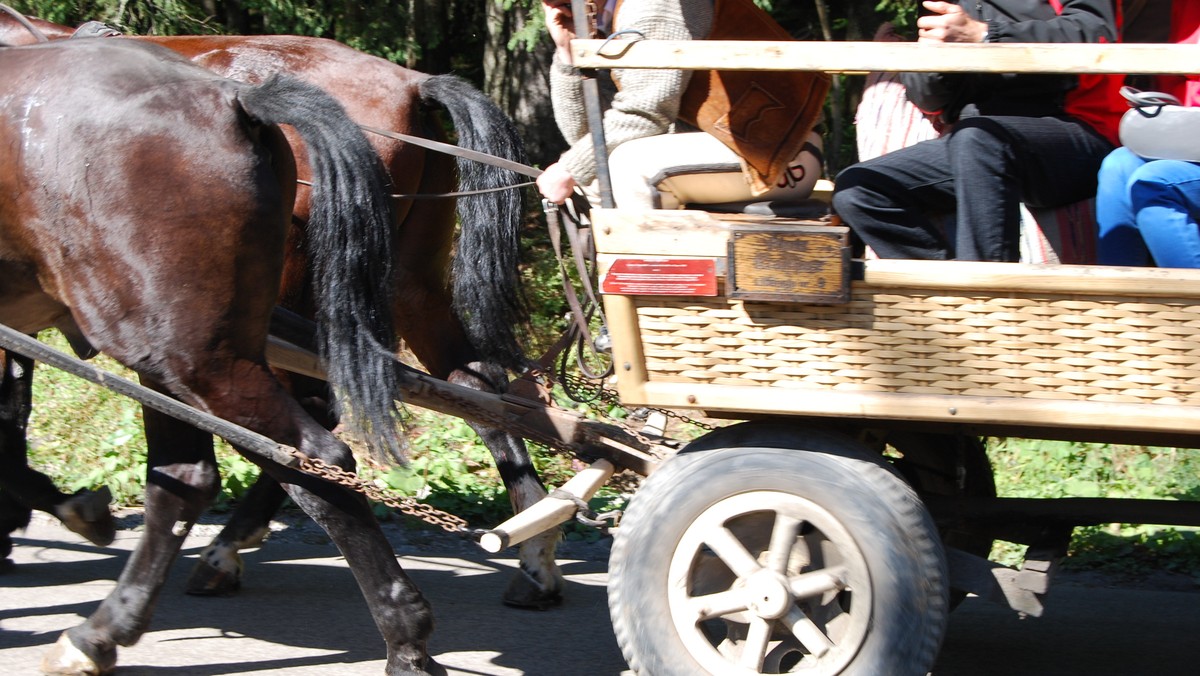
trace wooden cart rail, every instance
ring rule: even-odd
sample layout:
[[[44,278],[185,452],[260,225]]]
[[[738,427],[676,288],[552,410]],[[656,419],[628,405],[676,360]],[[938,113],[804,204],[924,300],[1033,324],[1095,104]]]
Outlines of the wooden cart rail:
[[[908,72],[957,72],[1187,74],[1200,73],[1200,45],[1155,44],[938,44],[844,41],[798,41],[794,42],[738,41],[578,40],[572,42],[573,63],[579,68],[631,68],[709,70],[809,70],[836,73],[859,73],[873,71]]]
[[[731,234],[756,226],[697,211],[655,212],[602,209],[593,212],[602,272],[618,258],[680,257],[712,260],[718,281],[717,296],[702,297],[607,294],[605,302],[618,360],[619,390],[626,404],[703,409],[732,417],[783,415],[954,426],[983,433],[1120,442],[1133,436],[1147,443],[1200,447],[1200,272],[1191,270],[910,261],[866,261],[844,304],[827,305],[753,301],[735,297],[726,272],[732,267]],[[572,44],[576,65],[586,68],[666,68],[743,70],[1072,72],[1077,73],[1200,73],[1200,46],[1152,44],[947,44],[850,42],[612,41],[579,40]],[[738,269],[755,269],[754,262],[737,264]]]

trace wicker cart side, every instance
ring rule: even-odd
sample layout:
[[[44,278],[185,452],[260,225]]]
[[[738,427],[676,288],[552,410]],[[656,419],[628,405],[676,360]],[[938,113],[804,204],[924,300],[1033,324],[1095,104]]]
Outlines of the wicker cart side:
[[[1190,435],[1200,427],[1200,307],[1200,271],[1179,270],[915,261],[867,261],[862,280],[853,283],[849,302],[833,305],[755,302],[726,298],[723,281],[731,225],[699,212],[632,214],[613,210],[596,213],[597,243],[604,266],[620,258],[658,256],[712,258],[719,277],[718,296],[704,297],[605,295],[605,306],[614,341],[620,394],[627,403],[669,407],[690,407],[750,416],[764,413],[1030,427],[1062,427]]]

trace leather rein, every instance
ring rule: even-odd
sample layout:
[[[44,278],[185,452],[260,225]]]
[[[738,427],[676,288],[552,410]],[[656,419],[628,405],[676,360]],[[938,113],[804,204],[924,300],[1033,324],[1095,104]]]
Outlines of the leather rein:
[[[536,179],[543,171],[534,167],[493,155],[426,138],[404,134],[363,125],[358,125],[363,131],[454,156],[509,170]],[[439,199],[490,193],[533,185],[533,180],[520,183],[485,189],[432,194],[396,194],[391,197],[398,199]],[[298,181],[305,184],[308,182]]]
[[[34,36],[37,42],[42,43],[49,42],[49,38],[40,30],[29,21],[24,15],[5,4],[0,4],[0,11],[3,11],[11,16]]]
[[[534,167],[493,155],[430,139],[377,128],[365,125],[357,125],[365,132],[382,136],[446,154],[509,170],[536,179],[544,171]],[[525,187],[534,184],[533,180],[498,187],[466,191],[426,194],[392,194],[391,198],[412,200],[423,199],[441,199],[484,194]],[[297,183],[311,187],[311,182],[297,179]]]

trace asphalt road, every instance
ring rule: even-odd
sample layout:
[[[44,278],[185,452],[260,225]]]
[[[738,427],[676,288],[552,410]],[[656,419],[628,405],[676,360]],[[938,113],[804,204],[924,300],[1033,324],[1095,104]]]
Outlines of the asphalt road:
[[[382,674],[384,649],[345,564],[315,525],[292,519],[261,549],[248,553],[246,586],[238,597],[218,599],[188,597],[181,590],[198,549],[211,537],[214,527],[201,526],[194,532],[163,593],[150,631],[136,646],[120,649],[120,676],[164,675],[277,674],[296,676]],[[387,527],[402,563],[434,605],[437,626],[431,644],[433,655],[454,674],[464,676],[559,675],[618,676],[626,669],[608,621],[605,589],[606,545],[567,543],[560,558],[568,580],[568,599],[562,607],[543,613],[504,608],[497,600],[515,564],[509,553],[489,557],[469,542],[436,534],[410,533]],[[1003,608],[970,598],[954,613],[935,676],[1181,675],[1198,673],[1197,640],[1200,630],[1200,581],[1180,585],[1176,578],[1172,590],[1087,586],[1078,581],[1055,584],[1044,617],[1023,620]],[[18,541],[13,557],[19,568],[0,579],[0,675],[36,674],[41,654],[61,631],[81,621],[110,589],[138,535],[135,529],[121,530],[113,547],[98,550],[45,518],[38,518]]]

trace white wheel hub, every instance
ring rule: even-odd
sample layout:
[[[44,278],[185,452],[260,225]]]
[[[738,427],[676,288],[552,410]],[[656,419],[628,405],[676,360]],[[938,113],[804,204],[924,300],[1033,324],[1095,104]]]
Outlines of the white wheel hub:
[[[793,600],[785,576],[764,568],[750,576],[745,587],[743,594],[747,608],[757,614],[759,618],[773,620],[782,617],[791,606]]]
[[[754,491],[730,496],[710,506],[688,526],[674,550],[668,573],[667,597],[673,625],[689,654],[709,673],[724,676],[769,673],[837,674],[852,661],[866,637],[871,615],[871,583],[865,559],[850,534],[833,515],[812,501],[781,491]]]

